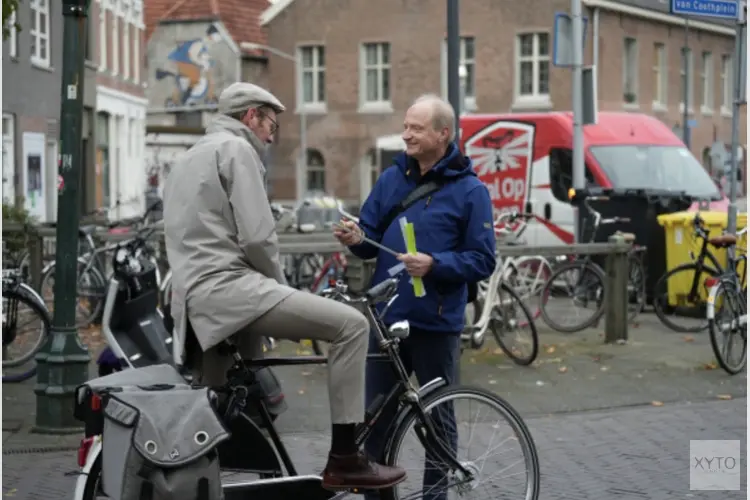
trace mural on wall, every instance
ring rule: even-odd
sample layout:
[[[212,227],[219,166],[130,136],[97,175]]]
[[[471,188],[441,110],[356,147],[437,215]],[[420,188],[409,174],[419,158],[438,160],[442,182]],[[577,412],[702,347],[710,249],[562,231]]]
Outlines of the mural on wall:
[[[168,81],[172,88],[171,95],[165,99],[164,105],[168,108],[201,105],[215,105],[218,99],[217,82],[217,61],[212,55],[212,47],[223,39],[216,25],[210,24],[202,37],[184,41],[179,41],[167,56],[167,60],[163,67],[157,67],[155,77],[158,82]]]

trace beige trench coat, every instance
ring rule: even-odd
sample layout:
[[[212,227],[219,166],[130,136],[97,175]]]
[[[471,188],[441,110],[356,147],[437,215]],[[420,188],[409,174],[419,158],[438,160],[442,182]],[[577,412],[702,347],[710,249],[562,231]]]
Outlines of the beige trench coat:
[[[172,313],[175,322],[173,346],[175,362],[184,364],[186,327],[188,315],[202,350],[208,350],[247,326],[294,292],[286,283],[279,261],[278,238],[264,186],[265,170],[260,158],[264,145],[243,123],[221,114],[210,125],[205,136],[176,160],[165,183],[164,194],[164,228],[168,261],[173,274]]]

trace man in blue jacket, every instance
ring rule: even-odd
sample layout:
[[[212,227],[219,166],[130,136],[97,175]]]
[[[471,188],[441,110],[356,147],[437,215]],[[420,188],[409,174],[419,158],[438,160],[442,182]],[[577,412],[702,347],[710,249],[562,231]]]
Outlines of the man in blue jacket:
[[[335,230],[335,236],[357,256],[364,259],[378,258],[372,284],[377,284],[405,267],[410,276],[423,278],[426,295],[416,298],[411,280],[401,279],[397,299],[384,317],[386,325],[405,319],[411,324],[411,336],[401,344],[401,355],[408,372],[415,373],[421,385],[440,376],[450,383],[457,381],[460,352],[460,334],[463,328],[468,285],[489,278],[495,267],[495,241],[492,206],[488,190],[473,172],[471,160],[463,156],[455,142],[455,115],[451,106],[437,95],[426,95],[417,99],[406,113],[403,136],[407,151],[394,158],[394,165],[382,173],[361,210],[359,226],[351,221],[341,221],[348,230]],[[370,363],[367,368],[367,404],[393,387],[396,379],[390,367],[381,363]],[[424,484],[425,500],[441,500],[447,497],[440,489],[443,474],[426,465]],[[418,254],[407,255],[399,220],[402,216],[414,225]],[[395,216],[397,206],[424,183],[434,183],[439,187],[429,195],[413,203]],[[375,428],[366,445],[368,454],[380,458],[387,428]],[[442,413],[444,421],[438,428],[447,429],[453,436],[447,436],[456,447],[455,417],[452,412]],[[400,253],[399,259],[363,241],[364,236]],[[370,351],[377,352],[377,347],[371,338]]]

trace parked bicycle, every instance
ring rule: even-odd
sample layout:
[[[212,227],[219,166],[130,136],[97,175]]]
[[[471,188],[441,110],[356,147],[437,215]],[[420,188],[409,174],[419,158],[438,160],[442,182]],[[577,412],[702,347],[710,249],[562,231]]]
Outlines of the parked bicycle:
[[[509,358],[519,365],[530,365],[538,355],[539,340],[534,318],[521,297],[513,288],[513,283],[519,273],[515,260],[511,258],[498,258],[495,270],[489,279],[479,284],[477,299],[471,306],[473,311],[467,313],[468,323],[462,333],[463,342],[476,349],[484,344],[485,335],[488,330],[492,333],[498,345]],[[499,217],[494,223],[502,229],[506,224],[513,224],[525,217],[515,212],[510,212]],[[522,227],[515,231],[517,237],[524,231]],[[510,230],[498,229],[505,235]]]
[[[397,417],[389,423],[388,441],[381,456],[376,458],[389,465],[400,464],[413,472],[407,481],[387,490],[380,490],[381,498],[392,500],[417,499],[424,495],[422,476],[423,465],[416,465],[403,454],[409,454],[417,460],[425,460],[442,475],[433,492],[454,491],[458,496],[479,489],[492,492],[491,497],[537,500],[539,496],[540,476],[538,455],[532,436],[522,418],[505,400],[485,389],[448,384],[440,377],[418,388],[411,380],[399,356],[399,342],[409,337],[409,322],[401,321],[386,329],[375,309],[378,303],[386,302],[386,309],[397,299],[398,275],[372,288],[361,298],[349,297],[347,285],[340,284],[324,293],[327,297],[363,308],[373,325],[382,354],[368,355],[370,362],[388,361],[398,376],[398,382],[388,394],[380,397],[367,409],[364,421],[357,429],[357,444],[361,446],[381,417],[389,413],[381,411],[389,404],[398,404]],[[320,476],[299,475],[272,421],[255,376],[257,367],[326,364],[325,357],[270,358],[243,360],[235,346],[229,343],[225,346],[236,362],[227,375],[229,383],[214,390],[225,397],[218,409],[232,437],[217,447],[221,468],[256,473],[261,479],[224,484],[223,489],[227,498],[275,499],[280,498],[330,499],[335,495],[322,490]],[[86,423],[90,434],[82,452],[84,467],[79,477],[74,500],[91,499],[106,493],[106,486],[101,483],[102,472],[101,441],[94,441],[101,425]],[[90,396],[80,404],[89,407],[94,422],[103,420],[102,409],[106,408],[108,393],[95,379],[89,386]],[[437,420],[451,414],[458,422],[451,431],[436,426]],[[254,408],[261,417],[262,427],[256,426],[246,414],[246,410]],[[471,444],[488,447],[473,456]],[[147,384],[176,383],[171,380],[150,380]],[[480,407],[463,409],[461,402],[471,403]],[[503,436],[502,424],[508,425],[509,435]],[[521,457],[515,458],[508,454],[520,450]]]
[[[42,299],[29,285],[24,282],[21,272],[17,269],[2,270],[2,334],[3,338],[2,365],[3,369],[2,382],[22,382],[34,376],[37,371],[35,356],[43,346],[48,337],[50,331],[51,319]]]
[[[595,325],[604,314],[606,301],[605,292],[606,273],[591,255],[576,257],[569,261],[562,259],[562,264],[554,270],[544,286],[541,302],[541,313],[544,320],[554,330],[565,333],[574,333]],[[634,246],[628,255],[628,317],[631,322],[642,310],[646,301],[645,276],[645,268],[642,261],[642,248]],[[609,201],[609,196],[589,196],[588,193],[571,190],[570,197],[572,201],[582,203],[590,214],[591,228],[589,243],[594,243],[600,226],[613,224],[630,222],[629,218],[617,217],[605,218],[589,204],[593,201]],[[576,317],[569,323],[562,322],[569,312],[573,312]],[[620,233],[628,242],[634,242],[634,236],[628,233]],[[577,313],[579,309],[586,309],[592,307],[586,317]],[[562,304],[564,298],[570,301]]]
[[[664,325],[676,332],[695,333],[704,331],[710,326],[706,308],[710,289],[717,279],[729,273],[735,272],[734,263],[725,268],[714,254],[711,247],[717,249],[726,248],[727,242],[735,235],[726,235],[711,237],[700,214],[696,213],[693,222],[692,237],[701,241],[700,250],[697,256],[691,250],[689,255],[692,261],[678,266],[665,273],[657,282],[654,288],[653,301],[654,309],[658,317]],[[740,283],[746,283],[746,266],[735,270],[741,274]]]
[[[707,303],[706,315],[712,348],[718,363],[727,373],[734,375],[742,371],[746,364],[747,356],[747,286],[744,280],[744,272],[747,268],[747,256],[746,249],[741,249],[736,246],[739,237],[746,233],[747,227],[735,235],[727,234],[712,240],[715,247],[728,249],[734,247],[734,255],[730,255],[726,272],[716,278],[708,278],[705,285],[710,287]]]

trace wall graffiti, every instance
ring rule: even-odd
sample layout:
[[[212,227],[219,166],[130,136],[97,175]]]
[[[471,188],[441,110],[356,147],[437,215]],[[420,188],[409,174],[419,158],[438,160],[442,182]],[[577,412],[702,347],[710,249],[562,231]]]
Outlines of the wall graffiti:
[[[217,77],[216,72],[217,62],[212,50],[223,39],[216,26],[212,24],[207,27],[203,36],[185,41],[178,41],[175,46],[167,55],[165,64],[157,68],[154,76],[158,82],[168,82],[171,87],[171,94],[165,99],[164,104],[166,108],[200,105],[215,105],[217,101]]]

